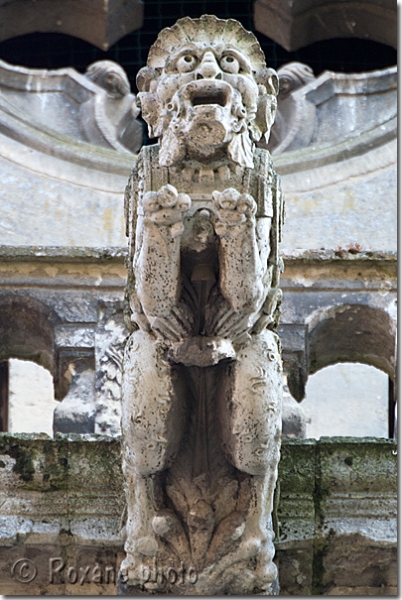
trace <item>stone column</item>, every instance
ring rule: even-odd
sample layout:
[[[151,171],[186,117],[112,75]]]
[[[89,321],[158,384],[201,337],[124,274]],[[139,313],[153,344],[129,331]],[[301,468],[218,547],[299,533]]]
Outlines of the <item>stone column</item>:
[[[281,298],[279,246],[283,217],[283,201],[279,182],[268,151],[254,147],[256,142],[267,141],[275,113],[279,81],[275,72],[268,68],[256,38],[236,21],[204,16],[199,19],[184,18],[160,33],[149,54],[147,66],[140,70],[137,78],[142,114],[158,144],[143,148],[126,192],[125,208],[129,241],[129,273],[126,293],[131,331],[123,357],[122,410],[122,442],[127,512],[125,552],[118,589],[120,595],[161,593],[179,595],[254,594],[278,594],[271,517],[281,438],[282,367],[280,342],[276,332]]]

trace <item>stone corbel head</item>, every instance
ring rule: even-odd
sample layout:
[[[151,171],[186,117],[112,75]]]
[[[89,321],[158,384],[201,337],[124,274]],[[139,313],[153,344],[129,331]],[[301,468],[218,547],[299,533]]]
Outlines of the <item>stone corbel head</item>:
[[[104,89],[105,89],[109,96],[118,99],[130,93],[130,84],[127,75],[122,67],[118,64],[112,61],[106,60],[102,60],[91,64],[85,73],[86,77]]]
[[[160,164],[164,166],[172,165],[186,158],[192,158],[202,161],[226,154],[232,162],[252,169],[254,144],[262,139],[267,140],[274,120],[279,85],[275,71],[266,67],[264,55],[254,35],[246,31],[239,22],[232,20],[225,21],[209,15],[205,15],[198,19],[185,18],[180,20],[171,28],[164,29],[150,50],[147,66],[140,70],[137,77],[138,95],[143,117],[148,124],[150,136],[160,138]]]
[[[135,96],[131,94],[129,81],[126,73],[120,65],[110,60],[100,60],[90,65],[86,70],[85,77],[94,83],[100,91],[80,107],[81,125],[87,139],[93,143],[110,146],[119,151],[126,151],[137,152],[142,143],[142,126],[136,119],[139,113]]]

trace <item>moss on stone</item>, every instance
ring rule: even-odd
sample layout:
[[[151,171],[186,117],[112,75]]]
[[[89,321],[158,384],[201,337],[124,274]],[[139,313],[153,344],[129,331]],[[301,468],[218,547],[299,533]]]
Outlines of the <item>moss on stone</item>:
[[[33,460],[33,455],[32,451],[20,445],[13,445],[9,447],[8,454],[16,460],[12,470],[20,476],[22,480],[26,482],[30,482],[33,478],[35,471]]]
[[[285,495],[288,493],[312,493],[315,486],[315,455],[316,441],[311,439],[300,440],[292,439],[282,441],[281,456],[281,460],[279,466],[279,478],[281,486],[281,494]]]
[[[324,565],[326,556],[328,551],[328,546],[326,542],[324,544],[314,548],[314,552],[312,574],[312,595],[324,595],[326,590],[328,586],[324,586],[325,575],[326,571]]]

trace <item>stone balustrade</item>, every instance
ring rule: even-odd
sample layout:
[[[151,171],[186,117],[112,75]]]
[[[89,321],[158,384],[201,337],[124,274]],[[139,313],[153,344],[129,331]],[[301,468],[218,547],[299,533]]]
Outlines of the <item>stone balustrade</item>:
[[[123,557],[123,545],[119,527],[124,520],[124,501],[119,439],[95,435],[59,435],[54,439],[38,434],[4,434],[0,436],[0,467],[3,474],[0,495],[0,592],[4,594],[57,595],[72,594],[87,595],[114,594],[117,569]],[[397,559],[396,551],[397,466],[396,445],[392,440],[371,438],[321,438],[321,440],[283,440],[274,523],[276,531],[276,560],[279,566],[281,595],[396,595]],[[18,580],[33,577],[30,582],[19,584]]]

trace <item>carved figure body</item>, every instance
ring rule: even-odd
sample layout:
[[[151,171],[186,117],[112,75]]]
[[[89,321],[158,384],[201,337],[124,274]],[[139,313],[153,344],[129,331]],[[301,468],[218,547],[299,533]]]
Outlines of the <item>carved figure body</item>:
[[[149,54],[148,65],[138,73],[139,100],[152,137],[159,137],[159,145],[143,148],[126,192],[126,218],[130,247],[127,293],[132,333],[125,349],[123,382],[123,463],[128,511],[125,548],[127,555],[121,567],[122,578],[132,593],[213,594],[274,593],[272,585],[276,577],[271,516],[280,444],[282,377],[279,341],[275,332],[280,304],[278,246],[283,216],[283,201],[268,151],[254,148],[254,142],[268,135],[276,109],[277,75],[267,67],[257,40],[238,23],[205,16],[198,19],[181,19],[173,28],[162,31]]]

